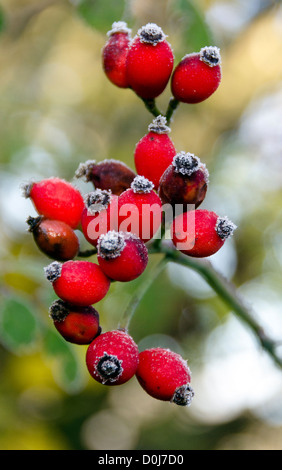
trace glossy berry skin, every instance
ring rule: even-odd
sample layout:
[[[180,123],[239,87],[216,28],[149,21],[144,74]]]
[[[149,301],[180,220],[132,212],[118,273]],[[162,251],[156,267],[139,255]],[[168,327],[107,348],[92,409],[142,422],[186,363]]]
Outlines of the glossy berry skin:
[[[101,328],[99,324],[99,315],[96,309],[92,306],[80,307],[69,304],[61,300],[57,300],[50,306],[49,313],[55,327],[62,337],[67,341],[74,344],[83,345],[90,344],[101,332]]]
[[[181,406],[190,406],[194,393],[190,385],[191,377],[190,371],[186,361],[178,354],[168,349],[157,347],[142,351],[139,355],[139,363],[136,374],[137,379],[144,390],[152,397],[164,401],[169,401]]]
[[[53,259],[59,261],[65,261],[73,259],[78,254],[79,248],[79,240],[73,229],[68,225],[61,221],[46,219],[41,216],[34,218],[30,217],[26,220],[29,226],[29,230],[33,235],[34,240],[37,246],[44,254]]]
[[[140,29],[138,33],[132,41],[127,57],[127,79],[130,86],[137,95],[144,99],[153,99],[160,95],[165,89],[171,75],[173,69],[174,57],[170,44],[166,41],[165,36],[161,30],[157,25],[148,24]]]
[[[103,271],[110,279],[121,282],[126,282],[134,280],[144,272],[148,263],[148,251],[143,241],[137,237],[130,233],[116,232],[112,231],[105,235],[101,235],[98,244],[98,255],[97,259],[99,264]]]
[[[195,103],[199,103],[210,97],[218,88],[221,81],[221,71],[220,58],[215,62],[208,63],[202,60],[203,52],[201,53],[193,53],[185,56],[176,67],[171,78],[171,90],[173,95],[178,101],[191,104]],[[203,50],[210,48],[203,48]]]
[[[130,232],[134,234],[138,237],[145,243],[152,239],[154,235],[158,230],[161,224],[162,216],[162,204],[160,199],[156,192],[153,190],[154,184],[142,176],[137,176],[132,183],[131,188],[122,193],[119,197],[118,202],[118,209],[119,231]]]
[[[198,157],[188,153],[180,152],[174,157],[173,162],[164,172],[160,180],[158,193],[163,204],[169,204],[174,207],[177,205],[181,205],[181,211],[185,211],[199,207],[204,200],[207,192],[209,175],[205,165],[201,163]],[[186,165],[181,163],[182,159],[187,163]],[[189,207],[190,204],[194,207]]]
[[[130,33],[130,29],[127,28],[126,23],[122,22],[117,22],[112,25],[112,30],[108,32],[109,38],[102,51],[102,62],[104,71],[108,79],[116,86],[122,88],[128,88],[128,82],[126,74],[126,60],[131,40]]]
[[[86,355],[86,363],[89,373],[96,381],[105,385],[119,385],[123,384],[132,378],[136,372],[139,360],[139,354],[137,345],[132,338],[127,332],[120,330],[114,330],[99,335],[88,347]]]
[[[199,258],[208,257],[216,253],[224,244],[227,238],[231,236],[236,228],[234,224],[225,217],[219,217],[216,213],[211,211],[198,209],[198,210],[188,212],[178,215],[174,220],[171,227],[171,236],[173,244],[175,245],[177,249],[187,255]]]
[[[53,177],[37,182],[33,182],[25,186],[24,191],[25,197],[30,198],[34,205],[37,212],[47,218],[64,222],[74,229],[78,227],[84,206],[83,198],[78,189],[66,181],[57,177]]]
[[[104,190],[111,191],[111,193],[118,196],[124,191],[129,188],[136,175],[137,174],[124,163],[120,161],[112,159],[105,159],[105,160],[98,162],[91,160],[85,162],[80,165],[76,173],[76,177],[79,178],[83,177],[86,182],[92,182],[95,190],[97,188]]]
[[[46,278],[52,283],[54,291],[59,298],[73,305],[85,307],[96,303],[103,299],[109,290],[110,284],[110,280],[104,273],[98,264],[88,261],[73,260],[62,263],[54,262],[45,268]]]
[[[99,236],[108,232],[109,230],[117,228],[118,220],[118,196],[114,195],[107,191],[95,190],[86,197],[86,201],[81,218],[81,226],[85,239],[92,245],[96,247],[98,242]],[[105,195],[107,199],[104,200],[100,205],[99,202],[95,203],[93,197],[96,197],[95,194]],[[97,210],[94,208],[94,203],[97,208]],[[90,203],[92,198],[92,204]]]
[[[154,188],[158,189],[160,179],[166,169],[172,162],[173,158],[176,154],[176,150],[174,144],[168,134],[170,130],[163,121],[163,118],[160,117],[153,121],[153,123],[148,127],[149,132],[137,143],[134,154],[135,167],[138,174],[145,177],[154,183]]]

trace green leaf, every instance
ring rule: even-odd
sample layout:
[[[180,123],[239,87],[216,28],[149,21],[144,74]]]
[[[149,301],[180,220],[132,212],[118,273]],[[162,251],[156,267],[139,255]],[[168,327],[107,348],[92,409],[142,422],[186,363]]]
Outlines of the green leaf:
[[[87,367],[79,361],[72,344],[63,339],[56,330],[47,329],[45,333],[44,342],[44,350],[48,357],[52,359],[52,370],[56,381],[60,387],[69,393],[80,391],[84,384],[84,376],[82,367]]]
[[[0,7],[0,33],[4,30],[6,22],[5,19],[5,17],[2,7]]]
[[[215,45],[212,33],[206,21],[203,12],[198,7],[194,1],[190,0],[175,0],[172,3],[172,20],[175,24],[180,35],[181,39],[180,43],[184,49],[181,52],[182,56],[187,53],[196,52],[200,50],[203,46]]]
[[[78,2],[77,11],[80,16],[85,20],[87,24],[96,29],[100,31],[104,32],[108,31],[111,27],[113,22],[121,20],[124,12],[125,6],[125,0],[107,0],[105,3],[105,0],[82,0]]]
[[[21,354],[29,351],[35,344],[39,330],[38,329],[38,322],[31,306],[27,304],[23,299],[14,297],[16,298],[8,298],[3,304],[0,310],[0,340],[3,345],[14,353],[17,354]]]

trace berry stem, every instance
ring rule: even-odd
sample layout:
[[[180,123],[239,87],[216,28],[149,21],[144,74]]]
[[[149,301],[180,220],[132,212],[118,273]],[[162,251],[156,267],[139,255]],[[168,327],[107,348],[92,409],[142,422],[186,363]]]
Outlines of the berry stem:
[[[97,249],[95,248],[91,249],[90,249],[83,251],[79,251],[79,253],[77,255],[78,257],[87,258],[96,254],[97,254]]]
[[[165,117],[166,117],[167,123],[167,125],[169,125],[171,121],[173,115],[175,111],[180,103],[177,99],[172,97],[173,98],[170,98],[168,106]]]
[[[152,268],[148,276],[143,279],[146,281],[141,283],[138,290],[135,293],[131,299],[119,323],[118,329],[123,329],[128,332],[129,325],[132,318],[139,304],[146,293],[155,280],[162,271],[169,260],[170,259],[165,256]]]
[[[248,325],[256,337],[261,346],[272,358],[277,365],[282,369],[282,359],[276,353],[277,343],[267,336],[262,327],[258,324],[249,308],[245,306],[243,300],[239,297],[235,287],[220,275],[207,260],[196,260],[184,255],[164,242],[157,247],[153,246],[149,249],[149,253],[163,253],[165,261],[170,261],[187,267],[199,273],[227,306],[233,311],[235,315]]]
[[[145,105],[145,106],[147,109],[153,116],[157,117],[161,115],[163,115],[159,110],[156,105],[155,99],[149,99],[141,98]]]

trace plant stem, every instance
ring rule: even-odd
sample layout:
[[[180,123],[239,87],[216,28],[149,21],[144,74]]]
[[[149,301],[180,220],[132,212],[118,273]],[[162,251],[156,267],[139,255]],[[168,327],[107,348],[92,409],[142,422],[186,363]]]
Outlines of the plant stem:
[[[90,249],[83,251],[78,251],[80,252],[76,255],[79,257],[87,258],[96,254],[97,253],[97,249],[95,248],[91,249]]]
[[[169,102],[165,117],[166,117],[167,123],[169,125],[171,121],[173,115],[175,111],[180,103],[177,99],[172,97]]]
[[[264,350],[269,353],[269,354],[277,365],[282,369],[282,358],[278,357],[275,351],[277,344],[265,334],[264,330],[256,321],[253,317],[249,309],[239,297],[234,286],[225,279],[214,269],[210,263],[205,260],[204,261],[196,260],[183,254],[177,250],[163,243],[156,247],[152,246],[150,249],[150,253],[164,253],[166,261],[171,261],[194,270],[202,276],[208,284],[217,294],[226,305],[233,311],[235,315],[248,325],[258,340]]]
[[[155,99],[147,99],[141,98],[145,105],[147,109],[153,116],[158,117],[159,115],[163,115],[161,111],[157,108],[156,104]]]
[[[145,279],[145,282],[141,283],[140,287],[131,299],[127,307],[119,324],[118,328],[128,330],[130,322],[140,302],[150,287],[161,272],[164,268],[164,267],[169,260],[166,256],[161,259],[161,261],[154,266],[149,274]]]

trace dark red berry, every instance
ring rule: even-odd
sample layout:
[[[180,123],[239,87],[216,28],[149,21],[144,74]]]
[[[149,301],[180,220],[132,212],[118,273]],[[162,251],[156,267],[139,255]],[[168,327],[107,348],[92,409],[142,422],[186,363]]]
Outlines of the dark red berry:
[[[79,178],[83,177],[86,182],[92,182],[94,186],[94,189],[99,188],[99,189],[111,191],[112,194],[119,195],[124,191],[129,188],[136,175],[134,171],[130,169],[127,165],[120,161],[112,159],[107,159],[97,163],[95,160],[90,160],[80,165],[76,172],[75,176]]]
[[[89,373],[96,381],[105,385],[119,385],[125,383],[133,377],[137,369],[139,357],[138,348],[131,336],[127,332],[119,330],[114,330],[99,335],[88,347],[86,355],[86,362]]]
[[[73,229],[70,226],[63,222],[49,219],[45,219],[41,216],[35,217],[30,217],[26,220],[29,227],[29,230],[33,234],[34,240],[39,249],[46,255],[51,258],[60,261],[65,261],[73,259],[78,254],[79,248],[79,240]]]
[[[84,206],[83,198],[78,189],[64,180],[56,177],[52,177],[38,182],[32,182],[24,186],[24,196],[31,199],[37,212],[45,217],[45,218],[62,221],[64,222],[74,229],[78,227]]]
[[[112,28],[107,34],[109,38],[102,51],[102,63],[105,74],[112,83],[121,88],[128,88],[128,83],[126,73],[126,60],[131,39],[131,31],[125,22],[120,21],[113,23]]]
[[[157,347],[140,352],[139,357],[139,363],[136,374],[137,379],[144,390],[151,396],[157,399],[165,401],[169,401],[181,406],[189,406],[194,396],[194,392],[190,385],[191,379],[191,374],[186,361],[178,354],[167,349]]]
[[[148,251],[143,241],[134,235],[130,233],[111,231],[106,234],[100,236],[98,243],[98,262],[104,273],[113,280],[123,282],[132,281],[141,275],[144,271],[148,262]]]
[[[109,290],[110,284],[110,280],[104,273],[98,264],[92,262],[76,260],[63,263],[55,261],[44,269],[46,277],[52,284],[55,292],[59,298],[71,304],[78,306],[88,306],[96,303],[103,299]]]
[[[91,244],[96,247],[101,234],[105,234],[110,230],[116,229],[118,225],[118,196],[112,195],[110,191],[97,189],[85,195],[85,205],[81,219],[81,225],[82,231],[87,241]]]
[[[208,186],[208,182],[209,174],[205,165],[201,163],[200,159],[191,153],[179,152],[173,159],[172,163],[164,172],[160,180],[159,189],[158,193],[163,204],[169,204],[173,206],[177,204],[182,205],[182,210],[185,211],[188,209],[187,205],[192,205],[196,208],[202,203],[205,198]]]
[[[137,176],[131,184],[131,188],[122,193],[119,197],[118,202],[119,226],[119,231],[130,232],[134,234],[143,241],[146,242],[153,238],[153,237],[160,228],[162,217],[162,204],[160,199],[154,190],[154,184],[144,177],[142,176]]]
[[[218,88],[221,80],[221,61],[220,52],[217,47],[203,47],[199,53],[186,54],[176,67],[171,78],[171,90],[173,95],[178,101],[186,103],[198,103],[203,101],[210,97]]]
[[[133,39],[127,57],[127,79],[130,86],[138,96],[144,99],[153,99],[160,95],[165,89],[171,75],[173,67],[174,59],[173,53],[170,44],[166,41],[166,36],[160,27],[153,23],[149,23],[138,30],[137,34]]]
[[[225,242],[233,233],[236,227],[227,217],[220,217],[215,213],[211,211],[199,209],[178,215],[174,220],[171,227],[171,236],[173,243],[179,251],[190,256],[200,258],[210,256],[214,254],[223,246]]]
[[[170,129],[166,124],[166,118],[162,116],[158,116],[148,127],[148,133],[137,143],[134,155],[135,165],[138,175],[142,175],[154,183],[155,190],[159,185],[159,181],[163,173],[172,162],[173,158],[176,154],[175,146],[168,135],[170,133]]]
[[[101,328],[99,324],[99,315],[96,309],[92,306],[80,307],[69,304],[61,300],[55,300],[52,304],[49,309],[50,318],[53,320],[54,325],[57,330],[66,341],[76,344],[83,345],[90,344],[101,332]]]

